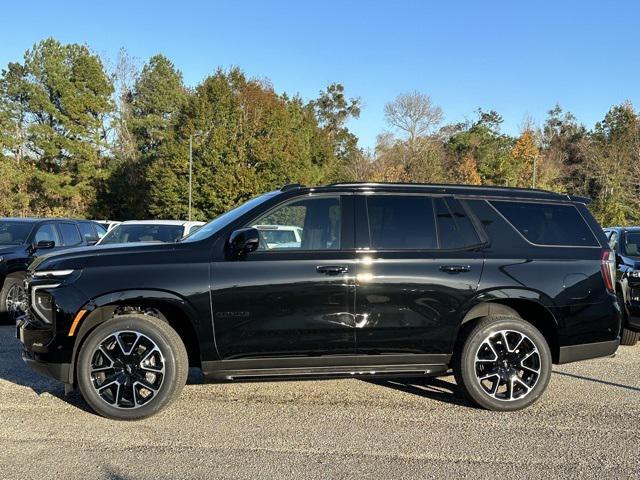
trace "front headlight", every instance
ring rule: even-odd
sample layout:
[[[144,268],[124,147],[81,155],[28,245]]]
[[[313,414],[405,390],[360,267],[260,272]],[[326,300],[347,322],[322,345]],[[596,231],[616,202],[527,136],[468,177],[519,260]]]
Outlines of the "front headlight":
[[[55,288],[59,286],[59,284],[50,284],[46,285],[31,286],[31,306],[40,319],[49,324],[53,324],[54,310],[54,301],[52,295],[43,289]]]

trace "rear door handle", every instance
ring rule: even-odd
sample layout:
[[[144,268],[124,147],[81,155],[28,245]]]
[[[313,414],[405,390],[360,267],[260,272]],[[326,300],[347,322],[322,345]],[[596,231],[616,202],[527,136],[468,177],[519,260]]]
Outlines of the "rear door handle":
[[[340,265],[325,265],[321,266],[317,266],[316,269],[318,273],[329,275],[336,275],[346,273],[348,272],[348,266]]]
[[[438,268],[442,271],[449,273],[454,273],[469,272],[471,269],[470,265],[443,265]]]

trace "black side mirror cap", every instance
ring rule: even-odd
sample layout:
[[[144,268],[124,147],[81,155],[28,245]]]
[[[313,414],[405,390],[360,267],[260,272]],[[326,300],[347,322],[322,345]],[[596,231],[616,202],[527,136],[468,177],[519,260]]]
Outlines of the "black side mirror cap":
[[[32,250],[34,251],[42,249],[50,249],[55,247],[55,241],[49,240],[40,240],[32,246]]]
[[[259,247],[260,239],[259,231],[255,228],[244,228],[233,231],[230,236],[228,244],[229,250],[232,256],[240,256],[245,255],[254,251]]]

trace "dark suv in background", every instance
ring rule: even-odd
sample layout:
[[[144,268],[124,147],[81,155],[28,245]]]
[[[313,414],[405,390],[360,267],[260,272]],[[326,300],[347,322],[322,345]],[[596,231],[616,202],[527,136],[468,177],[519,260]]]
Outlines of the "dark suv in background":
[[[438,375],[453,371],[457,382],[470,399],[488,409],[504,411],[525,408],[541,396],[549,381],[552,365],[614,354],[619,344],[620,313],[613,286],[615,262],[603,231],[586,208],[587,199],[535,190],[437,185],[377,184],[339,184],[312,188],[294,185],[258,197],[220,216],[178,243],[109,246],[70,250],[38,259],[31,267],[29,312],[18,321],[18,335],[24,346],[24,359],[34,368],[66,383],[68,390],[77,385],[91,407],[106,418],[135,419],[155,414],[175,398],[185,384],[188,364],[201,368],[206,378],[219,380]],[[299,229],[299,241],[266,239],[260,225]]]
[[[26,277],[27,268],[35,257],[44,253],[49,253],[68,248],[95,244],[106,231],[100,224],[90,221],[63,219],[13,218],[0,218],[0,313],[7,313],[12,317],[27,310],[26,291],[23,284]]]
[[[611,227],[603,229],[616,256],[616,273],[615,288],[622,311],[623,317],[623,328],[621,336],[621,344],[631,346],[636,344],[640,338],[640,227]]]

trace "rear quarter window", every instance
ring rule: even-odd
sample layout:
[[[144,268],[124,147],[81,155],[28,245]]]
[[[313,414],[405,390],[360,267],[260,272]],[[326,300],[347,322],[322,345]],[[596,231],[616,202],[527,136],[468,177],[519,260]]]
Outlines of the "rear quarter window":
[[[489,203],[524,237],[530,242],[538,245],[599,247],[598,241],[580,213],[573,205],[551,204],[527,202],[501,201],[490,201]]]

